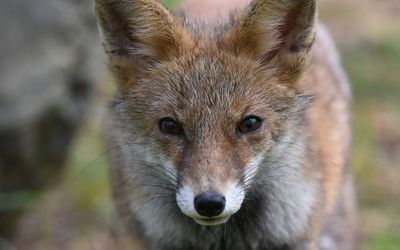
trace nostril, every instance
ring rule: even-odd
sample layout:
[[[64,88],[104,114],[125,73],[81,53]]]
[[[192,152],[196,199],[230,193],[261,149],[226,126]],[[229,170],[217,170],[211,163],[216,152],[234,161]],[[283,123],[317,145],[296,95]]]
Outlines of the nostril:
[[[225,197],[218,193],[202,193],[198,195],[197,195],[194,200],[194,205],[196,210],[199,214],[203,216],[212,217],[220,215],[224,210],[225,206]]]

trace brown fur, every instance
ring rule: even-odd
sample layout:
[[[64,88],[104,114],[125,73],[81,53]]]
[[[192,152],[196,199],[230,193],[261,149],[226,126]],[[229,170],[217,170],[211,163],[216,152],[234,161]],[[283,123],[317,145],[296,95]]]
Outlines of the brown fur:
[[[170,159],[182,182],[191,184],[197,192],[211,186],[222,189],[228,180],[239,179],[245,167],[256,153],[273,147],[282,137],[289,124],[297,124],[306,139],[303,174],[310,183],[319,183],[318,200],[313,209],[306,232],[301,236],[306,244],[305,249],[331,249],[322,247],[323,236],[338,229],[330,223],[339,210],[345,207],[341,200],[351,200],[351,179],[347,177],[350,147],[350,92],[335,58],[335,52],[328,43],[322,28],[318,27],[315,39],[316,6],[313,0],[254,0],[248,9],[235,12],[230,19],[230,23],[204,30],[202,24],[195,25],[180,17],[174,17],[160,4],[153,0],[97,0],[97,15],[105,49],[110,58],[110,69],[119,87],[121,99],[124,104],[123,112],[135,125],[135,131],[156,151]],[[114,187],[117,202],[122,205],[123,214],[127,217],[133,216],[127,210],[128,198],[123,184],[127,179],[118,167],[123,156],[114,152]],[[157,130],[158,120],[163,117],[173,117],[185,126],[185,139],[163,135]],[[245,136],[236,134],[235,129],[239,121],[249,114],[255,114],[264,120],[263,129],[259,132]],[[352,235],[352,206],[348,206],[338,219],[349,221],[342,232]],[[351,238],[335,249],[351,249]],[[189,5],[184,5],[187,13],[193,13]],[[345,185],[348,191],[342,189]]]

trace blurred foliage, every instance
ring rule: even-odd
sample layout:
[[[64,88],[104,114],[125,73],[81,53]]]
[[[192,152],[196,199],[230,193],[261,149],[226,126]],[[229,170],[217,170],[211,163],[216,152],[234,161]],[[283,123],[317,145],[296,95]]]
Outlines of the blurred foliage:
[[[100,208],[95,211],[102,215],[108,212],[110,201],[110,184],[108,178],[108,164],[106,156],[108,150],[106,150],[103,140],[99,133],[99,128],[89,124],[88,126],[81,130],[81,135],[76,142],[74,149],[70,158],[69,167],[70,170],[64,179],[69,180],[63,188],[65,192],[70,192],[75,203],[79,205],[79,209],[90,212],[93,207]]]
[[[359,196],[360,218],[360,226],[363,232],[365,249],[380,249],[384,250],[399,249],[400,243],[400,171],[398,163],[400,158],[400,111],[397,107],[400,107],[400,42],[399,38],[388,37],[377,43],[363,43],[343,48],[344,63],[353,84],[354,100],[354,128],[353,169],[356,179],[357,188]]]
[[[371,239],[367,240],[365,249],[368,250],[398,250],[400,245],[400,235],[395,233],[383,233],[372,236]]]
[[[167,6],[168,8],[172,8],[177,5],[180,1],[181,0],[162,0],[161,2]]]
[[[393,104],[399,104],[399,100],[400,86],[399,82],[400,54],[400,37],[389,37],[383,39],[379,43],[375,42],[371,42],[362,44],[358,44],[343,48],[342,54],[344,55],[344,63],[351,77],[353,84],[355,99],[358,104],[374,101],[382,101],[387,102],[389,101]]]

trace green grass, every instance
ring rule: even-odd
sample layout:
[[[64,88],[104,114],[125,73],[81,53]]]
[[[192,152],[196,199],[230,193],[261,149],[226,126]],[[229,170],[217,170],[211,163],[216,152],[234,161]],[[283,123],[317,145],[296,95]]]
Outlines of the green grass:
[[[353,84],[355,97],[357,103],[375,101],[390,101],[399,105],[400,81],[399,77],[400,69],[400,38],[388,38],[379,43],[370,43],[358,44],[343,49],[344,61],[346,67],[351,77]]]
[[[174,8],[180,1],[181,0],[162,0],[161,2],[170,9]]]
[[[109,213],[111,202],[110,186],[108,172],[108,166],[106,150],[103,139],[100,134],[99,128],[93,128],[94,124],[88,124],[87,127],[83,128],[73,148],[69,163],[69,170],[66,176],[62,191],[69,193],[79,209],[86,211],[94,211],[102,214]]]
[[[366,246],[365,250],[398,250],[400,245],[400,232],[388,232],[390,233],[382,234],[378,234],[374,236],[370,239],[368,241],[367,248]]]
[[[392,250],[399,249],[400,243],[400,199],[398,199],[400,191],[400,170],[396,159],[391,158],[382,146],[381,141],[386,140],[383,129],[394,132],[393,137],[400,134],[400,121],[395,124],[381,120],[386,117],[400,118],[400,39],[396,37],[390,37],[381,40],[379,43],[365,42],[341,48],[345,67],[352,83],[354,96],[354,140],[352,165],[355,176],[358,194],[360,215],[360,224],[363,240],[362,249],[369,250]]]

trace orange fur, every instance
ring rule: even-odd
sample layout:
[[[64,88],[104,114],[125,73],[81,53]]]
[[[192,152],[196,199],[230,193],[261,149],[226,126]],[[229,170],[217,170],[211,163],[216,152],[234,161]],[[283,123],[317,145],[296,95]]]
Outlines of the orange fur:
[[[229,19],[228,12],[221,9],[220,19],[228,23],[217,24],[215,14],[194,12],[195,3],[183,3],[185,12],[199,19],[205,16],[215,23],[205,23],[174,16],[155,0],[97,0],[97,16],[105,49],[109,56],[110,68],[119,87],[117,102],[114,111],[110,143],[121,146],[121,151],[111,153],[115,197],[122,215],[128,217],[131,224],[138,219],[141,225],[145,225],[147,221],[142,221],[138,211],[132,212],[133,200],[137,203],[146,202],[146,190],[141,187],[143,178],[129,179],[132,169],[140,168],[137,163],[127,164],[137,158],[149,164],[170,162],[179,184],[175,188],[186,185],[196,194],[211,190],[224,191],[229,184],[243,181],[243,175],[259,155],[263,155],[265,161],[282,155],[273,155],[278,148],[285,144],[284,139],[291,133],[297,137],[289,137],[283,157],[302,169],[283,176],[282,190],[293,188],[293,192],[305,189],[304,197],[293,197],[288,193],[276,198],[283,211],[293,211],[284,220],[296,213],[293,207],[299,206],[299,222],[291,221],[289,226],[278,224],[283,228],[287,227],[287,232],[257,232],[274,244],[286,246],[294,245],[293,249],[320,249],[327,237],[334,242],[339,238],[347,239],[328,249],[351,249],[353,229],[353,206],[346,206],[343,201],[353,200],[351,179],[348,170],[351,135],[350,130],[350,91],[337,60],[335,52],[325,31],[316,22],[316,3],[311,0],[254,0],[247,8],[237,9]],[[184,137],[161,134],[157,124],[162,117],[172,117],[184,126]],[[237,134],[238,123],[249,115],[255,115],[262,118],[263,124],[259,131],[246,135]],[[162,237],[153,232],[154,241],[153,250],[163,246]],[[346,221],[346,228],[338,228],[332,223],[336,217]],[[287,184],[291,177],[304,184],[296,189]],[[130,148],[120,141],[126,139],[130,143],[143,143],[143,147]],[[237,1],[228,10],[245,5],[246,1]],[[213,5],[208,1],[204,1],[204,12]],[[141,191],[130,193],[125,190],[131,187]],[[266,188],[260,195],[273,196]],[[264,164],[263,169],[272,168],[274,164]],[[174,241],[178,248],[183,243]],[[291,202],[297,205],[284,207]],[[152,232],[144,230],[143,236]]]

